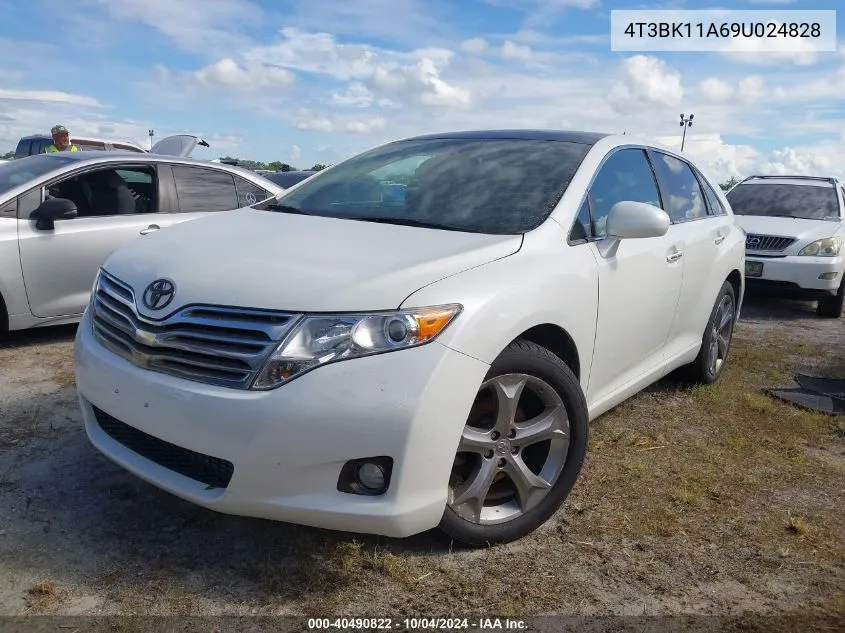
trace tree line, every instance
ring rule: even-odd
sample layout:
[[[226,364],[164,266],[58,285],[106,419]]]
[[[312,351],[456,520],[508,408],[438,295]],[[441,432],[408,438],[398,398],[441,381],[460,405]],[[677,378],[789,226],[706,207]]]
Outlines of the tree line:
[[[291,171],[300,171],[300,169],[287,163],[280,161],[273,161],[268,163],[226,156],[219,159],[221,163],[236,165],[254,171],[264,170],[269,171],[280,171],[284,172]],[[319,171],[326,168],[327,164],[318,163],[307,169],[310,171]]]

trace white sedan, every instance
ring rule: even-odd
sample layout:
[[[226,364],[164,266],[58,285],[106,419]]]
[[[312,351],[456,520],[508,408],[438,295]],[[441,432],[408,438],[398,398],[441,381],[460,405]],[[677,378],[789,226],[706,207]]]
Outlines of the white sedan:
[[[84,423],[91,443],[125,469],[175,495],[217,511],[349,531],[404,537],[439,526],[456,539],[471,544],[507,542],[528,534],[552,517],[575,485],[587,450],[588,422],[679,367],[704,384],[717,381],[724,368],[744,289],[744,238],[722,193],[685,156],[630,136],[522,130],[423,136],[387,144],[328,168],[261,205],[176,226],[123,247],[106,260],[76,338],[75,367]]]

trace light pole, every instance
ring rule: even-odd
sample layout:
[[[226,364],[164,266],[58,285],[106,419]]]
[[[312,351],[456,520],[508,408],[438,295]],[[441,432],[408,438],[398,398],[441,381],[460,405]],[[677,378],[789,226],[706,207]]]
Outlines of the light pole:
[[[684,128],[683,131],[682,138],[681,151],[683,152],[685,141],[685,135],[687,127],[691,127],[694,116],[694,114],[690,114],[687,118],[684,114],[680,114],[680,126]]]
[[[148,134],[150,138],[150,149],[152,149],[153,145],[153,141],[154,131],[153,129],[149,129]]]

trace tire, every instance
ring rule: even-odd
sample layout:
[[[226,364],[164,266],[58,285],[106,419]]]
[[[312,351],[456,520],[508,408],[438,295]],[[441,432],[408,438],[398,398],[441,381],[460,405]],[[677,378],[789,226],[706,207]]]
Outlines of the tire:
[[[722,286],[712,309],[702,341],[701,349],[696,359],[689,367],[689,376],[695,382],[706,384],[712,384],[716,382],[721,374],[728,358],[736,317],[736,300],[734,287],[726,280]],[[714,360],[714,349],[716,355]]]
[[[517,340],[509,345],[492,364],[480,388],[463,431],[450,479],[447,505],[440,523],[440,529],[454,540],[473,546],[500,544],[518,540],[540,527],[560,508],[578,479],[586,453],[589,419],[586,401],[578,379],[564,362],[548,350],[532,342]],[[523,483],[519,489],[514,481]]]
[[[840,318],[843,312],[843,303],[845,303],[845,279],[843,279],[836,295],[832,297],[823,299],[817,302],[817,316],[828,318]]]

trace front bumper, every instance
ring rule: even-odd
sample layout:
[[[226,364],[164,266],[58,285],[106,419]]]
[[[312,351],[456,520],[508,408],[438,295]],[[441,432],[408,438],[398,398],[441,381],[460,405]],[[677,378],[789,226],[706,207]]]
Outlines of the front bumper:
[[[790,256],[774,258],[757,257],[752,254],[746,253],[746,262],[757,262],[763,265],[762,275],[758,277],[750,276],[746,267],[746,278],[749,285],[759,282],[774,282],[792,286],[797,289],[808,291],[820,291],[835,294],[842,282],[843,273],[845,273],[845,257],[824,257]],[[834,279],[825,279],[821,277],[835,274]]]
[[[224,513],[264,518],[330,529],[404,537],[437,527],[446,505],[448,480],[459,438],[473,400],[489,366],[435,342],[417,348],[330,364],[312,371],[273,391],[253,392],[211,386],[141,369],[100,346],[93,338],[87,313],[78,328],[75,352],[76,378],[84,424],[91,443],[115,463],[154,485],[191,502]],[[226,460],[234,466],[228,485],[218,489],[163,466],[167,459],[148,459],[115,439],[98,421],[97,409],[101,420],[112,418],[131,432],[139,431],[169,443],[201,454],[206,461]],[[337,491],[338,476],[347,460],[387,455],[395,460],[389,488],[382,496],[362,496]]]

